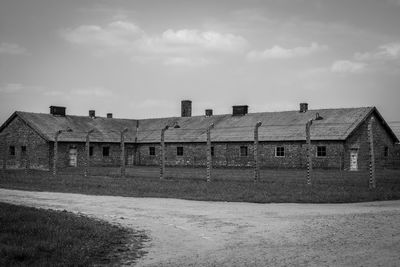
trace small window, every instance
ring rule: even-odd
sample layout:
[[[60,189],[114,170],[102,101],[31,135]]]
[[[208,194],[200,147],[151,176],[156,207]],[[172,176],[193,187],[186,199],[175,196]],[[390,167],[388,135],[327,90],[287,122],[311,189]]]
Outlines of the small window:
[[[95,147],[91,146],[89,148],[89,156],[93,156],[94,152],[94,148]]]
[[[110,153],[110,148],[108,147],[103,147],[103,157],[108,157]]]
[[[9,155],[11,156],[15,156],[15,146],[10,146],[9,149]]]
[[[385,146],[384,149],[384,157],[388,157],[389,155],[389,147]]]
[[[285,148],[282,146],[278,146],[277,148],[276,146],[275,153],[275,157],[285,157]]]
[[[27,148],[26,146],[21,146],[21,156],[26,156],[26,152]]]
[[[149,154],[150,156],[154,156],[155,154],[155,147],[149,147]]]
[[[240,156],[244,157],[248,156],[248,147],[246,146],[241,146],[240,149]]]
[[[183,156],[183,147],[177,147],[177,156]]]
[[[214,156],[214,147],[212,145],[211,150],[211,156]]]
[[[326,146],[317,146],[317,157],[326,157],[327,153],[326,148]]]

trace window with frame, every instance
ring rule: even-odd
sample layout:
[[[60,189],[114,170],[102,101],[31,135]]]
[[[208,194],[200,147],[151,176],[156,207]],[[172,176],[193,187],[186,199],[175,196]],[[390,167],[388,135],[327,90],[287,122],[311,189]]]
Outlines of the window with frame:
[[[215,151],[214,153],[214,147],[212,145],[211,150],[211,156],[214,156]]]
[[[384,148],[384,157],[388,157],[389,155],[389,148],[390,147],[386,146]]]
[[[26,156],[27,147],[25,146],[21,146],[21,156],[24,157]]]
[[[282,146],[277,146],[275,150],[275,157],[285,157],[285,148]]]
[[[89,148],[89,156],[93,156],[94,152],[94,148],[95,147],[91,146]]]
[[[103,149],[102,153],[103,157],[108,157],[110,154],[110,147],[103,147]]]
[[[317,154],[316,152],[317,155],[315,156],[320,157],[326,157],[327,153],[326,146],[317,146],[317,152],[316,150]]]
[[[245,157],[248,156],[248,147],[246,146],[240,146],[240,155],[241,157]]]
[[[9,146],[9,155],[11,156],[15,156],[15,146]]]
[[[183,156],[183,147],[177,147],[177,156]]]
[[[149,155],[151,156],[155,156],[155,147],[149,147]]]

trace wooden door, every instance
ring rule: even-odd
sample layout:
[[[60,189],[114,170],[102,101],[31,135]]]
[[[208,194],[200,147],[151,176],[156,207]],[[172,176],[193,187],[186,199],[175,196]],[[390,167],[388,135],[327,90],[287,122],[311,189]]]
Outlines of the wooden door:
[[[358,169],[358,150],[351,150],[350,153],[350,170],[353,171],[357,171]]]
[[[73,167],[77,167],[77,148],[70,148],[69,151],[69,166]]]
[[[133,148],[129,148],[127,149],[126,164],[129,166],[133,166],[134,164],[134,150]]]

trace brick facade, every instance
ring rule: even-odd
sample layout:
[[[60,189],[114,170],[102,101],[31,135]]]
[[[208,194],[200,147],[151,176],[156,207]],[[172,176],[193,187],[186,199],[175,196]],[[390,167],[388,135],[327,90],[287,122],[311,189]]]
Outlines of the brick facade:
[[[27,168],[27,163],[31,169],[49,169],[49,143],[44,139],[35,131],[27,125],[24,121],[17,117],[16,117],[1,134],[8,134],[7,136],[2,138],[1,145],[1,167],[3,164],[3,160],[5,156],[7,157],[6,164],[8,168]],[[14,155],[11,154],[10,147],[14,148]]]
[[[292,142],[259,142],[260,166],[264,168],[304,168],[306,165],[305,148],[305,141],[296,141]],[[253,166],[254,160],[253,151],[254,153],[254,144],[251,142],[233,142],[229,143],[212,143],[214,154],[212,157],[213,167],[249,167]],[[166,166],[206,166],[206,143],[166,143]],[[330,141],[326,142],[312,142],[313,168],[341,168],[343,165],[343,142],[337,141]],[[158,165],[160,157],[160,144],[138,144],[137,165]],[[326,146],[327,155],[323,157],[316,157],[317,146]],[[276,157],[276,147],[284,147],[284,156]],[[177,155],[177,147],[183,147],[183,156]],[[241,147],[247,147],[247,155],[241,155]],[[150,155],[150,147],[154,147],[155,151],[155,155]]]
[[[362,123],[360,125],[352,135],[346,140],[345,145],[345,155],[344,153],[345,163],[344,168],[349,170],[350,158],[350,153],[352,149],[358,150],[358,165],[359,169],[365,170],[369,168],[369,164],[370,160],[369,155],[368,124],[368,122],[371,118],[371,115]],[[389,167],[393,166],[394,162],[395,147],[393,142],[391,138],[387,132],[384,128],[382,124],[378,119],[374,119],[372,130],[373,132],[374,148],[375,164],[376,168],[380,168]],[[386,156],[384,155],[385,151],[386,146],[388,150],[388,155]]]
[[[93,142],[89,144],[92,149],[93,153],[90,157],[90,166],[119,166],[120,164],[121,152],[120,143],[95,143]],[[77,149],[77,167],[85,167],[86,158],[85,143],[82,142],[78,143],[70,143],[58,142],[58,159],[57,166],[61,168],[70,166],[70,155],[69,153],[70,149]],[[125,143],[125,151],[126,163],[128,166],[134,164],[134,155],[135,145]],[[109,148],[109,152],[108,156],[103,156],[103,147]],[[51,147],[52,152],[53,150],[53,143]],[[53,154],[54,153],[50,153],[52,158]]]

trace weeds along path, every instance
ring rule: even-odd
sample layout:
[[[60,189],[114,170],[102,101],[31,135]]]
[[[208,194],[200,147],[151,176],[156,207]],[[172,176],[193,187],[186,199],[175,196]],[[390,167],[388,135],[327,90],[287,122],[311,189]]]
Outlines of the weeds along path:
[[[269,265],[280,266],[291,265],[380,266],[397,266],[400,261],[400,201],[394,201],[350,204],[269,204],[209,202],[154,198],[138,198],[24,191],[0,189],[0,201],[37,207],[55,209],[64,209],[74,212],[78,212],[124,226],[145,230],[150,239],[145,249],[148,253],[137,262],[138,266],[265,266]]]

